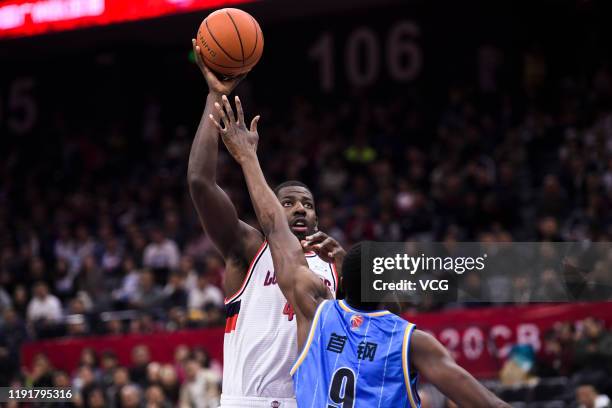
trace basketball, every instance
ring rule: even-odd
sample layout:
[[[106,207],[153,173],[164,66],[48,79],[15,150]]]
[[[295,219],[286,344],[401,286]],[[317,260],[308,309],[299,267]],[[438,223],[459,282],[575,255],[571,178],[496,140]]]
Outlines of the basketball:
[[[250,71],[257,63],[262,55],[264,42],[262,32],[258,23],[251,15],[241,10],[233,8],[225,8],[213,12],[204,19],[199,28],[196,39],[204,62],[210,69],[227,77],[233,77]]]

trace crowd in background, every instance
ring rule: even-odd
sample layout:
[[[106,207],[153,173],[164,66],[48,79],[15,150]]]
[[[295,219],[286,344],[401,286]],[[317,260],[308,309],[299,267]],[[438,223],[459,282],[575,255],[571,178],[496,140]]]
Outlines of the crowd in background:
[[[274,184],[291,178],[306,182],[314,193],[320,228],[346,246],[363,239],[383,241],[426,240],[562,241],[567,240],[611,241],[612,225],[612,70],[602,64],[587,75],[556,77],[548,75],[545,56],[526,52],[520,75],[523,89],[510,93],[484,73],[474,82],[453,84],[437,110],[421,105],[419,91],[411,90],[399,96],[380,96],[357,92],[331,107],[297,96],[284,106],[252,103],[247,112],[261,112],[259,155],[268,179]],[[145,333],[221,324],[224,320],[222,290],[223,262],[198,223],[186,184],[186,171],[195,122],[169,127],[163,123],[164,103],[152,99],[140,108],[140,134],[131,134],[111,125],[105,138],[92,138],[82,129],[74,129],[64,115],[57,115],[44,135],[54,142],[41,142],[45,152],[32,153],[30,143],[3,141],[9,148],[0,152],[0,358],[13,373],[20,371],[16,351],[24,340],[93,334]],[[77,380],[92,390],[83,398],[118,398],[115,381],[142,382],[138,391],[151,398],[180,394],[178,382],[170,392],[159,382],[127,374],[108,377],[104,367],[80,368]],[[246,222],[256,225],[240,169],[221,148],[217,178]],[[511,281],[517,294],[525,294],[525,286],[542,284],[543,277],[515,273]],[[561,356],[552,353],[546,367],[558,373],[569,370],[562,346]],[[203,370],[201,363],[185,361],[180,370]],[[49,381],[68,381],[67,373],[56,373]],[[601,278],[611,282],[610,269],[600,268]],[[558,350],[559,339],[548,338],[552,350]],[[580,340],[571,349],[579,358]],[[47,364],[41,356],[36,366]]]
[[[189,348],[183,344],[175,348],[174,362],[161,364],[151,359],[150,350],[144,345],[137,345],[132,349],[130,367],[120,365],[118,358],[113,351],[107,350],[97,353],[94,349],[86,348],[82,350],[78,367],[72,372],[65,372],[54,368],[47,357],[42,353],[35,356],[31,370],[25,370],[22,378],[16,378],[8,384],[13,387],[69,387],[74,394],[71,401],[53,404],[53,406],[100,408],[114,407],[129,408],[147,407],[164,408],[176,407],[187,408],[218,408],[221,388],[221,367],[218,361],[210,360],[206,351],[201,348]],[[7,407],[17,406],[17,402]]]

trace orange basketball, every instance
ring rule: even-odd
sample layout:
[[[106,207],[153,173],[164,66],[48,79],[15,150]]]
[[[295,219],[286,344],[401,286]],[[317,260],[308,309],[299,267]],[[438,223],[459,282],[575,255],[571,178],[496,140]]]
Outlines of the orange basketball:
[[[251,70],[261,57],[264,43],[262,32],[258,23],[250,14],[235,8],[225,8],[213,12],[204,19],[199,28],[196,39],[204,62],[210,69],[225,76],[232,77],[245,73]]]

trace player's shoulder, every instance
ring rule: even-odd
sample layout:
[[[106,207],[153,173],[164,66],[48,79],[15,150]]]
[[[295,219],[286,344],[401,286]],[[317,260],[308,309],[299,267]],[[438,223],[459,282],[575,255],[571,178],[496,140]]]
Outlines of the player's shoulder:
[[[412,330],[416,329],[416,324],[415,324],[404,317],[401,316],[392,312],[389,312],[385,317],[385,318],[394,323],[400,324],[403,327],[405,327]]]

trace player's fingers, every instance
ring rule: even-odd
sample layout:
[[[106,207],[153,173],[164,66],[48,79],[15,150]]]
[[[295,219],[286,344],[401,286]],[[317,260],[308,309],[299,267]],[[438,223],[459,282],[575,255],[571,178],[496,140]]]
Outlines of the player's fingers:
[[[340,254],[341,248],[337,247],[336,247],[334,248],[328,252],[328,257],[334,259],[339,252]]]
[[[195,63],[196,61],[197,65],[201,66],[203,65],[202,60],[200,47],[196,44],[196,40],[194,39],[192,39],[192,43],[194,55]]]
[[[329,251],[335,243],[333,239],[330,237],[327,238],[319,244],[316,245],[320,251],[321,250],[323,252]]]
[[[260,119],[260,115],[258,115],[253,118],[253,119],[250,126],[250,131],[253,132],[257,132],[257,127],[259,119]]]
[[[222,133],[223,133],[227,130],[223,128],[222,128],[218,121],[217,122],[212,114],[210,114],[209,117],[210,119],[214,124],[218,130]]]
[[[203,61],[200,55],[200,59],[201,65],[204,71],[207,76],[211,76],[216,79],[217,79],[216,75],[213,73]]]
[[[304,250],[311,251],[315,251],[315,253],[318,249],[316,245],[304,240],[302,240],[301,243]]]
[[[196,40],[192,38],[192,48],[194,52],[194,56],[195,56],[197,60],[197,52],[196,52],[199,48],[199,47],[198,45],[197,47]]]
[[[237,123],[242,126],[246,126],[244,122],[244,114],[240,99],[236,94],[235,99],[235,100],[237,115]]]
[[[215,102],[215,108],[216,108],[226,130],[230,125],[230,123],[228,119],[224,110],[218,102]]]
[[[234,123],[236,122],[233,110],[226,95],[222,95],[222,101],[226,111],[228,119],[232,122],[230,123]]]
[[[326,234],[321,231],[320,231],[308,236],[304,239],[310,243],[308,244],[313,244],[318,243],[322,241],[326,238],[327,238],[327,234]]]

